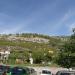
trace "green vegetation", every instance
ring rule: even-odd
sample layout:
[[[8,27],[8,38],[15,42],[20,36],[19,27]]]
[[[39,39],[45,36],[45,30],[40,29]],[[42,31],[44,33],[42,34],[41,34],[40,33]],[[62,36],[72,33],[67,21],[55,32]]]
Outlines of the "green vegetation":
[[[6,50],[8,46],[10,49],[11,53],[9,57],[9,60],[6,62],[3,63],[15,64],[21,64],[19,63],[25,64],[29,64],[30,53],[31,53],[34,60],[34,64],[44,64],[42,65],[46,64],[47,65],[52,63],[53,65],[55,61],[58,53],[58,50],[57,50],[60,46],[64,44],[65,41],[63,40],[61,40],[61,37],[57,38],[59,37],[54,37],[50,36],[52,37],[46,35],[34,34],[27,34],[24,33],[20,34],[16,34],[2,35],[0,37],[0,50]],[[33,42],[33,40],[31,41],[22,40],[20,39],[22,38],[39,38],[37,39],[41,38],[44,39],[42,38],[49,40],[47,43],[46,41],[46,43],[41,41],[41,43],[37,42],[39,41]],[[16,63],[16,59],[20,59],[21,60],[17,63]],[[13,40],[13,37],[19,38],[17,37],[21,38],[19,39],[17,39]],[[9,38],[12,37],[12,39],[11,40],[7,39]],[[62,38],[64,39],[66,38],[64,37]]]
[[[57,62],[60,66],[68,68],[73,67],[75,67],[75,31],[74,34],[72,34],[69,40],[65,42],[65,44],[61,47],[57,58]]]

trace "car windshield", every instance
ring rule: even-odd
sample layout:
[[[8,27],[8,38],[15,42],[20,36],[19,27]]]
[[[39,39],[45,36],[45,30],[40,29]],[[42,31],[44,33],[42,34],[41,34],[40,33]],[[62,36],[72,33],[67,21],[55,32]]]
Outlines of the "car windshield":
[[[45,74],[51,74],[51,72],[46,70],[43,70],[42,73]]]
[[[26,70],[25,70],[21,68],[14,68],[12,71],[12,75],[19,75],[26,74]]]

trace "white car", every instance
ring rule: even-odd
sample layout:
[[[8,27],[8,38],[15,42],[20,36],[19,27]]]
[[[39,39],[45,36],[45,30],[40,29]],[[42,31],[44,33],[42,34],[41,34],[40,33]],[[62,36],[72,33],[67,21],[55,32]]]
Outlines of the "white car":
[[[41,74],[39,75],[52,75],[51,71],[47,70],[42,70]]]

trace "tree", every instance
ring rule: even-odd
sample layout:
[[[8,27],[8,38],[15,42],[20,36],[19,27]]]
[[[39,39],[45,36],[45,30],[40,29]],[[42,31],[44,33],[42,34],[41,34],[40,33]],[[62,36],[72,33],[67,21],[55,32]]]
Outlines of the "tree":
[[[34,50],[32,54],[34,54],[32,56],[34,60],[34,63],[41,63],[44,58],[44,54],[43,50],[39,50],[41,49],[37,50]]]
[[[68,68],[73,67],[75,66],[75,33],[74,33],[73,33],[68,41],[65,42],[65,43],[60,49],[58,57],[57,62],[60,66]],[[74,30],[72,31],[74,32]]]

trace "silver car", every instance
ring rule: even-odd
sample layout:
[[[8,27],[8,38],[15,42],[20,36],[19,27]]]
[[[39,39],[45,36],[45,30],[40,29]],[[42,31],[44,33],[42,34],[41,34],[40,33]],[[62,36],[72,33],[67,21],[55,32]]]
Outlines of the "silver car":
[[[55,74],[58,75],[75,75],[75,71],[59,71]]]

